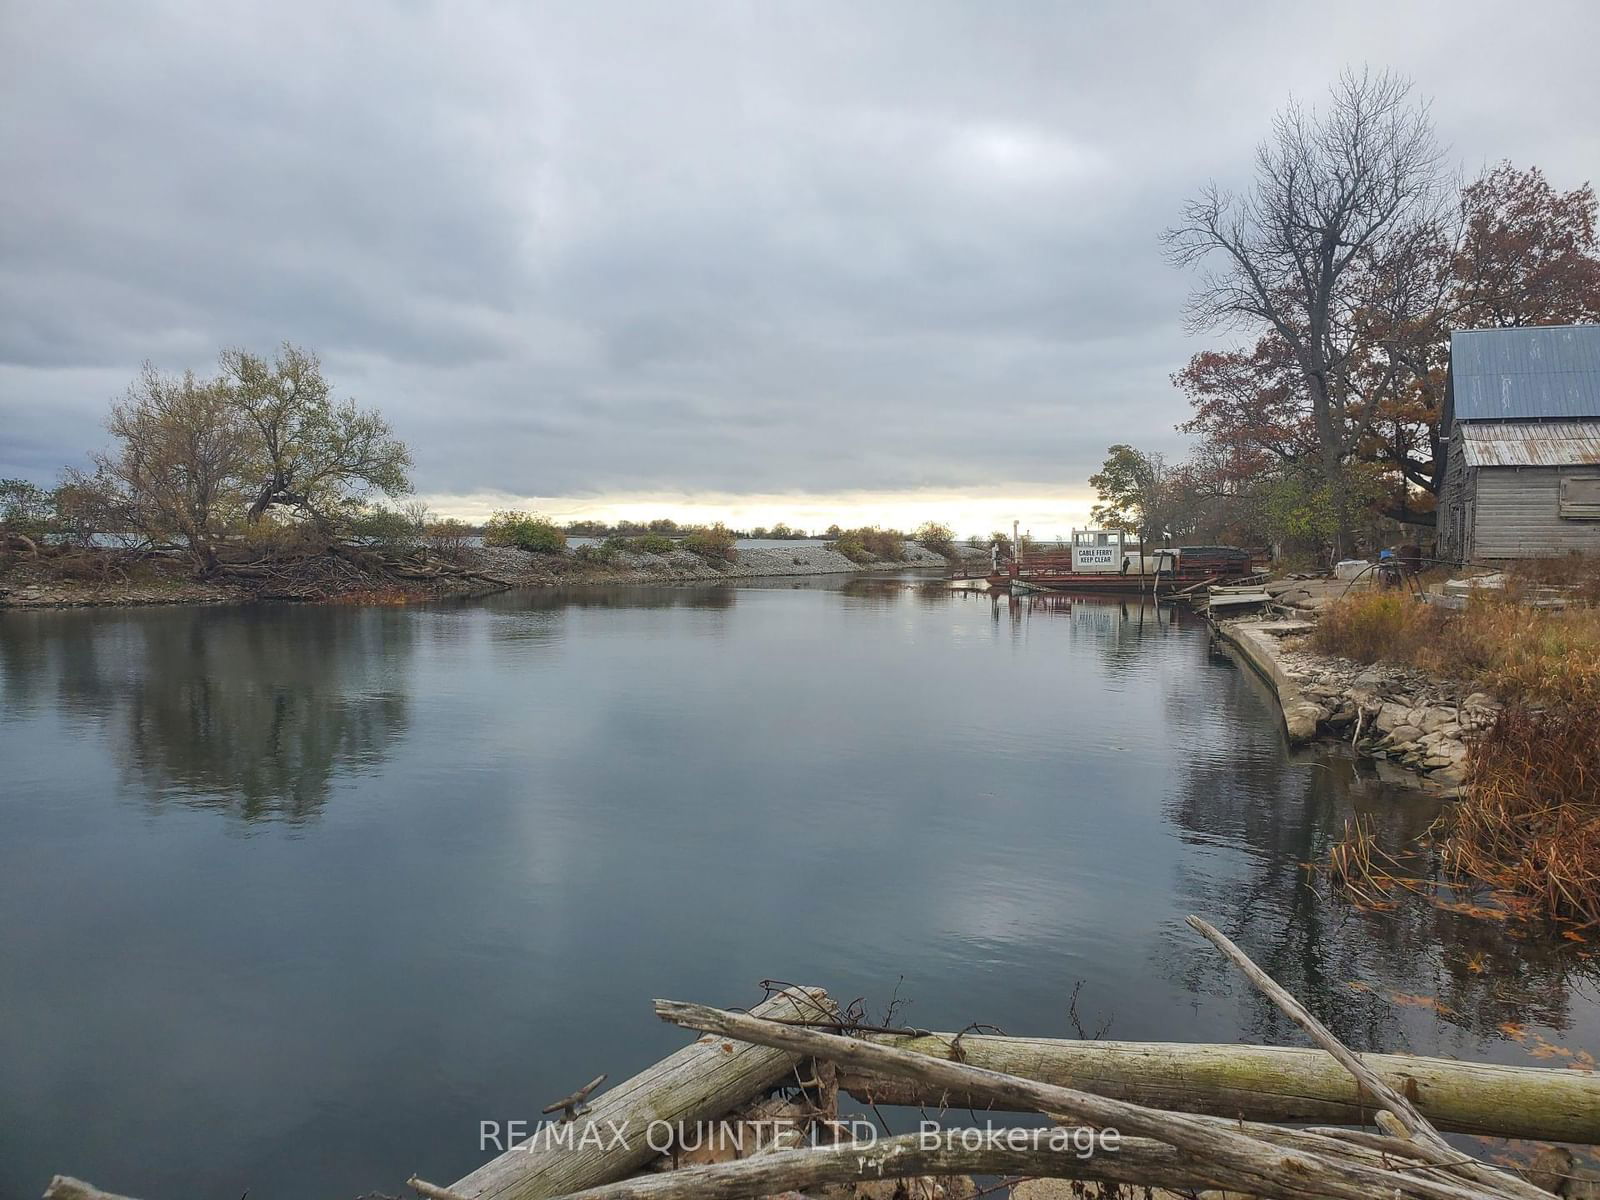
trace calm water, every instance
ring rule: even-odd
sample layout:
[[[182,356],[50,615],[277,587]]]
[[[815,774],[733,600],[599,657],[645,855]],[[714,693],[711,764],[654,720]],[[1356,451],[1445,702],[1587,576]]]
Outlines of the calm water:
[[[940,1029],[982,1020],[1016,1033],[1073,1036],[1072,990],[1082,1025],[1124,1038],[1292,1040],[1282,1024],[1180,922],[1192,910],[1212,917],[1354,1044],[1524,1061],[1531,1045],[1594,1046],[1600,1039],[1593,961],[1577,945],[1526,939],[1422,902],[1366,917],[1314,897],[1298,864],[1318,857],[1352,811],[1370,811],[1396,840],[1424,829],[1435,807],[1327,752],[1290,756],[1264,688],[1209,646],[1203,626],[1105,599],[1014,607],[917,579],[854,580],[789,586],[510,594],[472,605],[402,609],[282,608],[0,613],[0,1195],[36,1196],[53,1170],[139,1196],[348,1197],[374,1188],[398,1194],[409,1171],[447,1182],[479,1163],[478,1120],[521,1118],[603,1070],[617,1080],[684,1041],[650,1016],[652,995],[749,1005],[763,976],[821,984],[880,1013],[898,987],[906,1019]]]

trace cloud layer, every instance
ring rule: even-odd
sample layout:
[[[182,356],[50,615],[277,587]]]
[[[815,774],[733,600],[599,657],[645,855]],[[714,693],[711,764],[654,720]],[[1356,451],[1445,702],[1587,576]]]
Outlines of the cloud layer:
[[[0,473],[46,480],[101,440],[100,414],[145,357],[166,368],[207,367],[220,346],[293,340],[319,349],[340,390],[382,406],[416,450],[422,492],[608,499],[629,495],[956,492],[1076,495],[1112,440],[1176,450],[1183,407],[1167,378],[1199,346],[1180,331],[1187,280],[1164,264],[1156,236],[1199,182],[1242,179],[1253,144],[1290,91],[1313,98],[1346,63],[1393,66],[1415,78],[1466,171],[1505,156],[1573,187],[1600,161],[1592,51],[1600,18],[1587,4],[1545,5],[1513,23],[1494,4],[1349,5],[1332,12],[1241,5],[883,4],[45,4],[8,5],[0,54],[0,141],[9,180],[0,195]]]

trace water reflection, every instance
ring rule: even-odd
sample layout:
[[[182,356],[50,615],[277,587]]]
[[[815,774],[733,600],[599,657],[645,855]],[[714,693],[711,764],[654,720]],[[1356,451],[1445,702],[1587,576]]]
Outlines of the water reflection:
[[[495,594],[473,602],[473,606],[500,613],[543,612],[560,612],[572,609],[694,609],[715,611],[730,609],[736,604],[738,589],[725,585],[688,584],[675,586],[593,586],[515,590]]]
[[[916,589],[918,585],[914,582],[892,577],[878,578],[862,577],[849,579],[838,590],[861,607],[888,607],[898,604],[905,599],[909,591]]]
[[[155,809],[169,803],[220,809],[249,822],[272,817],[300,823],[319,814],[337,774],[374,768],[406,731],[408,706],[406,675],[415,640],[416,614],[383,608],[315,610],[284,607],[255,610],[248,619],[223,609],[183,608],[133,613],[41,614],[28,637],[0,636],[6,710],[12,720],[47,704],[102,729],[127,780]]]
[[[0,1195],[40,1194],[52,1170],[71,1169],[135,1195],[399,1192],[406,1168],[453,1179],[477,1164],[477,1120],[513,1116],[605,1068],[619,1079],[682,1043],[639,1007],[652,994],[742,1004],[763,975],[800,979],[883,1005],[902,974],[917,1023],[956,1028],[975,1019],[1042,1036],[1073,1036],[1068,1004],[1081,979],[1083,1019],[1127,1038],[1293,1040],[1294,1032],[1181,923],[1189,911],[1212,918],[1356,1045],[1522,1060],[1497,1027],[1509,1017],[1579,1045],[1600,1033],[1589,959],[1412,898],[1391,913],[1359,914],[1307,891],[1300,863],[1318,858],[1356,810],[1398,842],[1426,828],[1438,805],[1328,752],[1290,754],[1264,686],[1217,651],[1190,615],[1128,596],[989,596],[921,578],[800,580],[693,587],[535,591],[417,609],[279,609],[0,614],[0,912],[28,918],[0,923]]]
[[[1436,1048],[1442,1028],[1481,1039],[1499,1037],[1501,1024],[1533,1022],[1558,1030],[1568,1028],[1574,988],[1592,999],[1599,973],[1593,960],[1574,955],[1570,944],[1484,919],[1440,883],[1438,864],[1424,837],[1445,802],[1389,781],[1368,763],[1338,749],[1313,749],[1294,756],[1299,769],[1286,771],[1273,753],[1243,752],[1236,744],[1225,757],[1196,748],[1186,759],[1182,787],[1167,806],[1168,816],[1196,847],[1245,847],[1231,868],[1220,869],[1215,855],[1201,854],[1183,861],[1183,887],[1208,916],[1342,1039],[1358,1049]],[[1427,894],[1399,893],[1393,909],[1365,910],[1329,893],[1306,865],[1326,862],[1329,848],[1344,835],[1345,821],[1358,817],[1371,827],[1384,848],[1414,865]],[[1214,996],[1241,992],[1238,974],[1186,929],[1173,927],[1157,957],[1187,990]],[[1298,1041],[1298,1031],[1268,1000],[1245,989],[1242,1018],[1245,1039],[1266,1042]],[[1180,679],[1169,696],[1170,705],[1220,704],[1228,717],[1239,716],[1240,688],[1215,688],[1187,695]],[[1229,720],[1239,736],[1269,751],[1282,735],[1274,725]]]

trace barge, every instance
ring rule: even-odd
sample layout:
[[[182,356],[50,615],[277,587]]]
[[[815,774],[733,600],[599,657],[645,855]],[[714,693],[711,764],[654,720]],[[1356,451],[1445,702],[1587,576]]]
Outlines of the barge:
[[[1213,584],[1239,585],[1262,574],[1248,551],[1229,546],[1209,545],[1143,549],[1120,530],[1074,529],[1068,543],[1024,548],[1014,539],[1015,553],[1005,558],[994,548],[986,572],[981,565],[959,569],[952,579],[979,581],[996,590],[1086,592],[1169,595]]]

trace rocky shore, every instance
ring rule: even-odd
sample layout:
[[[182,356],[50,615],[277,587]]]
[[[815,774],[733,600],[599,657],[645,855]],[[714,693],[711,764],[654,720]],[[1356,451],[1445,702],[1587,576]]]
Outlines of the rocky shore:
[[[475,547],[466,550],[463,566],[487,579],[429,582],[371,579],[327,595],[266,592],[240,584],[197,581],[178,572],[166,574],[151,569],[135,579],[105,580],[55,577],[23,565],[0,577],[0,608],[39,608],[176,604],[224,604],[268,600],[320,599],[347,602],[403,602],[476,595],[507,588],[574,585],[698,583],[774,577],[823,575],[950,567],[946,558],[919,545],[907,543],[904,561],[857,563],[820,543],[796,543],[792,546],[741,548],[735,561],[709,559],[682,549],[664,555],[619,551],[604,562],[578,554],[531,554],[511,548]]]
[[[0,578],[0,608],[31,609],[189,604],[233,604],[246,602],[254,598],[247,589],[239,585],[210,583],[189,579],[154,577],[131,581],[66,579],[14,572]]]
[[[1323,737],[1351,743],[1364,755],[1418,772],[1430,783],[1452,791],[1464,783],[1469,740],[1494,722],[1501,706],[1493,697],[1468,685],[1395,664],[1365,664],[1313,652],[1304,644],[1310,625],[1303,621],[1240,620],[1219,622],[1216,631],[1274,685],[1291,742],[1301,743]]]

